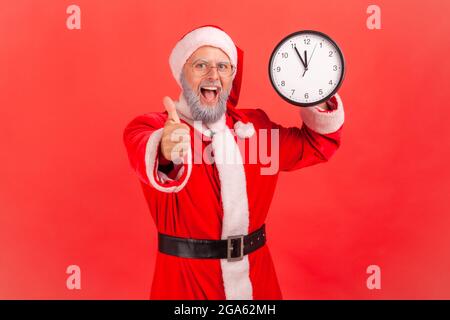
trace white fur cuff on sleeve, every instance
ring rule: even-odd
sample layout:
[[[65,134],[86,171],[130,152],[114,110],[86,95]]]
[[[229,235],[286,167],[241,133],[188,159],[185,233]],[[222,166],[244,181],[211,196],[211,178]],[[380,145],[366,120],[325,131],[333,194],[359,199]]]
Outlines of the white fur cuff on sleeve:
[[[192,153],[190,149],[188,150],[187,159],[187,173],[184,172],[184,164],[178,173],[176,179],[178,180],[173,180],[169,178],[164,173],[157,171],[158,163],[158,149],[162,136],[163,128],[154,131],[150,136],[147,142],[145,156],[146,173],[150,184],[157,190],[168,193],[177,192],[184,188],[189,179],[192,169]]]
[[[322,134],[327,134],[332,133],[336,131],[343,125],[344,121],[344,110],[342,102],[337,92],[335,95],[337,103],[337,109],[333,111],[329,112],[322,112],[318,110],[314,107],[302,107],[300,111],[302,119],[305,125],[316,132]]]

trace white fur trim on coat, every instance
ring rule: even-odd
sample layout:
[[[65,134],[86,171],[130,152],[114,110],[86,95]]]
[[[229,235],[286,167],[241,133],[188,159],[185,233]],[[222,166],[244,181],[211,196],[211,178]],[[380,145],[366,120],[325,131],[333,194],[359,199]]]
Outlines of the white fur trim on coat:
[[[336,131],[343,125],[344,121],[344,110],[342,102],[338,94],[336,92],[335,96],[337,101],[337,109],[333,111],[329,112],[321,112],[314,107],[304,107],[300,109],[302,119],[306,126],[318,133],[323,134],[327,134],[332,133]]]
[[[176,45],[172,51],[169,60],[172,73],[177,82],[181,88],[180,77],[184,64],[194,51],[203,46],[211,46],[219,48],[227,54],[231,61],[231,63],[237,67],[237,49],[231,37],[223,31],[217,28],[208,26],[199,28],[192,31],[183,37]]]
[[[172,181],[172,179],[168,178],[165,174],[157,170],[158,164],[158,148],[162,137],[163,127],[154,131],[150,136],[147,142],[146,146],[145,157],[146,171],[148,179],[151,185],[156,189],[160,191],[170,193],[179,191],[184,188],[189,179],[192,169],[192,151],[188,149],[187,157],[187,161],[188,169],[186,176],[182,182],[178,185],[168,187],[164,187],[163,184],[168,181]],[[183,173],[184,167],[180,169],[177,175],[177,179],[179,179]],[[158,179],[159,183],[155,180]]]
[[[239,148],[231,131],[226,124],[226,118],[225,114],[215,123],[206,125],[197,121],[193,121],[190,111],[182,94],[179,100],[176,104],[177,111],[181,119],[187,122],[196,130],[212,139],[212,148],[214,152],[214,160],[218,171],[221,189],[221,196],[223,212],[222,229],[221,239],[226,239],[230,236],[241,235],[247,235],[249,226],[249,214],[246,177],[242,157]],[[220,259],[226,300],[249,300],[253,299],[253,290],[250,278],[250,268],[247,254],[242,260],[229,262],[225,259]],[[254,128],[251,123],[245,124],[238,121],[234,126],[237,135],[241,134],[241,138],[254,134]]]
[[[212,138],[212,145],[214,152],[214,159],[218,170],[220,182],[223,211],[224,212],[222,224],[222,239],[225,240],[230,236],[241,235],[247,235],[249,226],[249,213],[247,192],[246,185],[246,178],[243,163],[239,148],[229,128],[225,126],[225,129],[218,131],[211,129],[215,132]],[[248,255],[244,255],[243,260],[230,262],[225,259],[221,259],[222,276],[227,300],[249,300],[253,299],[253,291],[250,276]],[[225,120],[225,116],[221,119]]]

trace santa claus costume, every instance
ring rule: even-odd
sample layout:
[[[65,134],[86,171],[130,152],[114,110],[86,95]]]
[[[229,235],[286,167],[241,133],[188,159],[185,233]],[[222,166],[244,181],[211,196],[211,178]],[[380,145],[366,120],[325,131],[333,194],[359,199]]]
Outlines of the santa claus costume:
[[[183,65],[195,50],[206,45],[219,48],[225,52],[237,69],[227,105],[227,111],[216,123],[198,126],[193,122],[189,107],[182,93],[175,104],[181,121],[189,126],[192,146],[179,170],[171,172],[162,172],[159,162],[160,154],[160,144],[164,125],[168,117],[167,112],[148,113],[137,117],[129,123],[124,132],[124,141],[131,165],[139,179],[147,202],[159,234],[174,237],[174,239],[225,240],[237,235],[249,235],[264,226],[280,171],[291,171],[327,161],[339,147],[344,119],[343,105],[337,93],[327,102],[331,110],[326,111],[316,107],[299,108],[304,124],[300,127],[284,127],[271,121],[262,109],[236,109],[241,84],[243,65],[243,53],[222,29],[212,26],[204,26],[189,32],[175,46],[169,60],[172,72],[178,84]],[[241,255],[240,259],[183,257],[162,252],[161,245],[157,255],[156,263],[150,299],[282,299],[281,293],[268,245],[264,244],[249,254]],[[277,171],[271,174],[261,174],[267,165],[258,158],[250,163],[250,147],[240,149],[237,142],[248,147],[252,142],[271,137],[267,132],[277,128],[279,153]],[[192,161],[200,154],[201,159],[207,147],[216,160],[232,154],[239,160],[231,163],[224,161],[207,162]],[[201,147],[194,148],[195,141],[200,141]]]

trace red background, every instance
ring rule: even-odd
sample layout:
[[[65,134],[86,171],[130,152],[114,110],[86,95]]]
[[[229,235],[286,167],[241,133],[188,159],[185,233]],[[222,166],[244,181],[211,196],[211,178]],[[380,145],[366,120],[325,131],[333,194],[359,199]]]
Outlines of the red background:
[[[281,175],[268,220],[268,237],[284,297],[288,299],[337,299],[450,298],[449,167],[448,101],[450,32],[448,16],[450,1],[297,1],[107,1],[1,0],[0,5],[0,254],[0,298],[114,299],[119,298],[147,299],[150,290],[156,247],[156,232],[137,179],[130,168],[122,141],[122,131],[131,118],[146,112],[163,110],[161,99],[166,94],[178,99],[179,91],[168,66],[168,56],[176,41],[186,32],[200,25],[213,24],[221,26],[245,52],[244,75],[240,107],[262,107],[273,120],[284,125],[300,125],[298,109],[282,101],[271,87],[267,74],[267,64],[272,50],[281,38],[296,30],[315,29],[327,33],[340,44],[347,61],[346,79],[339,92],[344,102],[346,117],[342,147],[328,163]],[[65,9],[73,3],[81,7],[81,30],[67,30]],[[67,290],[65,268],[73,264],[81,267],[81,290]],[[366,267],[372,264],[381,266],[381,291],[366,288]],[[381,7],[382,30],[368,30],[366,9],[372,3]]]

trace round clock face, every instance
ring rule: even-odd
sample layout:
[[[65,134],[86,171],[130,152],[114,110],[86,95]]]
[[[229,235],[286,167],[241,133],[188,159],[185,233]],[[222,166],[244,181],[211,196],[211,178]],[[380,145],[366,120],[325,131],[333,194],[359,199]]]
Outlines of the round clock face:
[[[297,32],[287,36],[277,45],[272,54],[269,65],[269,76],[272,84],[278,94],[284,99],[290,103],[299,106],[313,106],[329,99],[339,89],[344,77],[344,59],[341,51],[336,43],[329,36],[317,31],[306,30]]]

